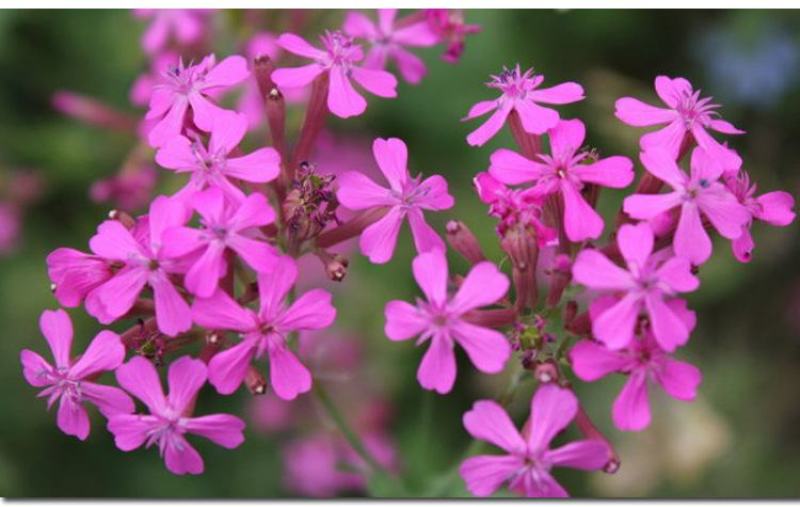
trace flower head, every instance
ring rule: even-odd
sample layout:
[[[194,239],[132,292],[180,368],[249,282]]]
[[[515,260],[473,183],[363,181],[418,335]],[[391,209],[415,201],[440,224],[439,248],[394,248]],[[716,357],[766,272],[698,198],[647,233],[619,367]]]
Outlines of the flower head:
[[[153,19],[142,36],[141,43],[142,47],[148,54],[153,55],[160,53],[167,45],[171,34],[178,44],[185,46],[191,45],[201,39],[204,34],[207,11],[192,9],[136,9],[133,14],[140,19]]]
[[[509,490],[527,497],[567,497],[567,493],[550,474],[553,467],[568,467],[583,470],[599,470],[609,461],[609,450],[607,444],[598,439],[587,439],[575,441],[555,449],[550,448],[551,441],[576,417],[578,410],[578,400],[570,390],[547,383],[538,389],[532,399],[528,430],[520,434],[504,409],[496,402],[489,400],[477,401],[469,412],[465,413],[463,419],[464,427],[474,438],[488,442],[506,451],[506,455],[481,455],[468,458],[461,465],[459,471],[470,492],[477,496],[489,496],[503,484],[509,481]]]
[[[414,277],[426,296],[426,300],[418,300],[415,306],[403,301],[390,301],[385,308],[386,323],[385,330],[387,337],[392,340],[405,340],[417,337],[417,345],[430,340],[430,345],[418,368],[417,377],[422,387],[445,395],[452,389],[456,376],[455,343],[463,348],[476,368],[486,373],[498,373],[503,369],[511,354],[511,346],[503,334],[495,330],[470,323],[465,315],[472,310],[498,302],[507,292],[509,285],[508,278],[489,261],[481,262],[472,267],[455,295],[451,297],[447,295],[448,273],[447,260],[442,249],[419,254],[412,263]]]
[[[438,37],[440,41],[446,43],[446,47],[445,52],[440,56],[443,60],[449,63],[456,63],[460,58],[463,53],[465,46],[465,38],[469,35],[479,33],[481,29],[480,25],[465,23],[463,11],[458,9],[425,9],[425,17],[431,31]]]
[[[169,395],[164,395],[158,374],[152,363],[143,357],[137,356],[117,369],[116,375],[119,385],[143,402],[149,411],[148,415],[134,414],[120,414],[109,418],[108,429],[114,434],[116,447],[126,452],[141,447],[157,446],[168,470],[175,474],[201,474],[204,468],[203,459],[185,438],[185,434],[194,434],[208,439],[216,444],[229,449],[238,447],[244,440],[243,431],[245,423],[237,417],[227,414],[215,414],[197,417],[192,417],[194,402],[199,391],[206,382],[206,366],[202,361],[183,356],[171,364],[168,374]]]
[[[95,405],[106,418],[118,413],[130,413],[134,411],[134,403],[125,392],[115,387],[99,384],[93,380],[99,373],[115,370],[125,359],[125,349],[118,335],[110,331],[102,331],[95,337],[81,356],[75,360],[71,356],[73,330],[70,318],[64,310],[45,310],[40,317],[40,328],[49,344],[55,362],[53,366],[38,354],[28,349],[22,350],[20,356],[25,378],[30,385],[44,388],[38,396],[48,398],[48,409],[58,400],[59,404],[57,420],[58,427],[65,433],[85,441],[90,431],[89,418],[85,408],[86,402]]]
[[[388,208],[387,214],[364,230],[360,239],[361,251],[374,263],[384,263],[389,261],[393,255],[400,228],[405,218],[408,220],[417,250],[421,253],[434,249],[444,249],[444,242],[425,220],[423,210],[437,211],[451,208],[455,202],[449,193],[446,180],[441,175],[433,175],[423,180],[420,176],[412,178],[407,167],[407,147],[403,141],[396,138],[385,139],[377,138],[373,144],[373,153],[381,171],[389,183],[389,188],[382,187],[360,172],[350,171],[340,175],[337,197],[342,206],[354,210],[360,210],[378,207]]]
[[[464,120],[473,119],[495,111],[484,124],[467,136],[468,143],[473,146],[482,146],[501,129],[510,113],[514,110],[519,116],[524,130],[530,134],[541,135],[558,124],[560,117],[556,110],[540,106],[539,103],[550,104],[565,104],[581,101],[584,97],[583,88],[577,83],[569,82],[548,88],[539,88],[545,76],[533,74],[533,68],[523,73],[518,65],[511,69],[504,68],[502,73],[491,76],[492,80],[486,85],[501,91],[501,96],[494,100],[479,102],[471,108]]]

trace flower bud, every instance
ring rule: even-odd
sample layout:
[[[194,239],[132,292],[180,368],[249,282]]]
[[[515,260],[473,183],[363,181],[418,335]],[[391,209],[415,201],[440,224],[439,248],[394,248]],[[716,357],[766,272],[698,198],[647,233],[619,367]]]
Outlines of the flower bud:
[[[486,260],[486,258],[477,239],[470,229],[462,221],[448,221],[446,228],[446,235],[448,242],[452,248],[460,254],[472,264],[476,264]]]
[[[254,395],[262,395],[267,392],[268,384],[266,379],[260,371],[252,365],[250,365],[245,377],[244,382],[250,392]]]

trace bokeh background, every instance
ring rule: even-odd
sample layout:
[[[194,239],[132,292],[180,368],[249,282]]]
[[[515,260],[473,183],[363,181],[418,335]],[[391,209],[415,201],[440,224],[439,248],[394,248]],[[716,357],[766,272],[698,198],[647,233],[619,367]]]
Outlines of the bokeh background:
[[[0,401],[0,496],[229,497],[297,496],[287,483],[283,460],[287,444],[315,431],[323,415],[311,403],[283,429],[270,432],[257,413],[285,410],[254,402],[246,391],[223,400],[206,389],[199,405],[206,411],[223,410],[241,414],[249,421],[246,444],[233,452],[199,441],[208,471],[201,477],[176,477],[167,472],[155,451],[118,452],[96,413],[90,438],[84,444],[59,432],[44,402],[23,380],[18,359],[20,348],[47,349],[36,324],[41,310],[57,307],[49,289],[44,257],[58,246],[86,249],[89,236],[113,205],[89,200],[90,184],[117,172],[136,141],[133,136],[89,126],[57,113],[50,104],[53,93],[63,88],[88,95],[136,116],[144,113],[128,103],[129,87],[148,64],[138,42],[146,24],[126,11],[0,11],[0,193],[20,221],[18,236],[6,240],[0,264]],[[413,170],[446,175],[458,202],[452,212],[431,219],[441,232],[447,219],[459,218],[473,228],[494,261],[502,257],[493,234],[494,223],[471,189],[471,176],[485,168],[492,150],[513,144],[507,130],[481,149],[467,147],[464,138],[477,125],[458,122],[472,104],[495,95],[482,84],[504,65],[533,66],[552,83],[575,79],[586,88],[587,100],[562,109],[562,117],[581,117],[588,124],[588,142],[605,153],[636,157],[639,130],[627,127],[613,117],[614,99],[627,94],[654,101],[652,82],[656,75],[684,76],[723,105],[723,116],[749,133],[732,141],[762,191],[784,189],[796,196],[800,185],[800,13],[776,11],[712,11],[483,10],[466,12],[467,21],[482,25],[483,32],[468,39],[466,53],[456,66],[439,61],[439,48],[421,50],[430,71],[419,87],[400,84],[398,100],[371,100],[366,114],[354,120],[329,122],[338,147],[348,145],[348,160],[369,159],[369,141],[375,137],[401,136],[409,145]],[[610,406],[624,379],[614,378],[576,387],[591,416],[617,446],[623,466],[616,475],[555,472],[564,485],[576,496],[743,497],[795,497],[800,495],[800,232],[796,224],[784,229],[755,225],[755,257],[748,266],[735,262],[727,244],[716,243],[714,256],[699,273],[704,284],[688,299],[700,318],[693,338],[678,355],[700,366],[705,377],[696,403],[687,404],[654,394],[654,424],[642,433],[622,433],[611,428]],[[340,314],[336,332],[320,338],[332,352],[340,350],[339,335],[359,346],[358,375],[329,373],[324,380],[335,396],[360,399],[359,389],[370,389],[386,408],[385,429],[395,448],[410,494],[466,494],[459,479],[440,490],[430,490],[432,481],[451,468],[470,441],[459,420],[475,399],[490,396],[503,386],[506,378],[478,376],[462,361],[456,391],[444,398],[421,390],[414,377],[422,350],[384,338],[382,308],[388,299],[412,299],[418,291],[408,269],[414,248],[406,231],[390,265],[374,267],[354,252],[348,280],[335,290]],[[215,47],[218,57],[240,51],[242,11],[215,14]],[[341,24],[343,11],[310,11],[304,35]],[[264,29],[279,33],[291,17],[290,12],[266,11],[255,14]],[[75,309],[76,346],[84,346],[100,327]],[[523,386],[510,409],[518,422],[524,418],[533,385]],[[611,217],[622,198],[621,191],[602,194],[601,207]],[[176,184],[162,173],[158,189],[168,192]],[[322,172],[335,159],[316,160]],[[466,265],[451,254],[455,270]]]

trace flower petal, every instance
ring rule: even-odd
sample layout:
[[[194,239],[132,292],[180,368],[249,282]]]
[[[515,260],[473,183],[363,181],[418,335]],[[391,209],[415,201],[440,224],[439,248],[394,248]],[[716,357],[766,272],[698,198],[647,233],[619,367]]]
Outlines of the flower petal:
[[[71,321],[68,314],[62,309],[56,310],[46,310],[41,314],[39,322],[40,329],[48,343],[54,358],[56,368],[62,368],[69,367],[70,361],[71,348],[73,337],[73,329]]]
[[[691,401],[695,399],[697,389],[702,380],[702,375],[699,369],[691,364],[665,357],[654,371],[655,379],[668,394],[677,399],[687,401]]]
[[[360,67],[353,67],[351,70],[351,75],[355,81],[361,85],[366,90],[374,95],[385,98],[393,98],[397,96],[396,88],[397,86],[397,79],[390,73],[383,70],[371,69]]]
[[[256,325],[255,317],[252,312],[242,307],[221,289],[217,289],[210,298],[196,298],[192,307],[192,319],[200,326],[210,329],[220,329],[244,332],[254,329]]]
[[[472,494],[479,497],[486,497],[492,495],[505,482],[525,466],[521,458],[514,456],[498,456],[482,455],[468,458],[460,465],[459,472],[466,485],[468,491]]]
[[[126,350],[122,343],[119,335],[109,330],[104,330],[96,335],[78,361],[69,370],[70,376],[75,379],[82,379],[93,375],[100,372],[114,370],[124,361]]]
[[[426,253],[422,253],[415,258],[412,263],[412,269],[414,277],[418,284],[429,301],[439,306],[444,305],[447,299],[448,263],[443,250],[435,250]]]
[[[672,352],[678,347],[684,345],[688,340],[689,336],[689,332],[684,323],[671,309],[664,301],[661,294],[650,292],[645,298],[645,302],[650,320],[651,327],[656,340],[661,348],[668,352]]]
[[[65,434],[74,436],[81,440],[85,440],[89,436],[90,426],[89,419],[86,410],[80,403],[76,403],[71,396],[61,396],[57,416],[57,425]]]
[[[491,262],[485,261],[477,264],[472,267],[453,298],[449,306],[451,311],[462,314],[470,310],[496,303],[507,293],[510,283],[508,277],[503,273]]]
[[[153,414],[160,414],[164,411],[166,404],[166,400],[164,396],[158,374],[153,364],[142,356],[135,356],[126,363],[118,367],[115,372],[117,383],[124,389],[143,402]]]
[[[604,255],[596,250],[590,249],[580,251],[573,265],[572,271],[575,281],[588,287],[601,290],[624,290],[634,288],[634,282],[630,273],[613,263]]]
[[[386,321],[384,330],[388,338],[392,340],[405,340],[417,336],[427,328],[429,323],[424,314],[416,307],[404,301],[395,300],[387,303],[384,312]]]
[[[564,225],[567,237],[573,242],[583,241],[589,239],[597,239],[602,233],[604,226],[604,222],[601,216],[594,210],[570,181],[563,179],[560,186],[564,202]]]
[[[576,416],[578,409],[578,400],[570,389],[560,387],[554,384],[543,384],[536,390],[531,402],[530,427],[530,433],[528,437],[528,447],[530,452],[544,451],[556,435],[564,429]]]
[[[342,66],[336,65],[329,70],[330,75],[329,88],[327,102],[329,110],[335,115],[341,118],[347,118],[360,115],[366,110],[367,104],[366,100],[355,90],[350,82],[345,70]]]
[[[369,226],[362,232],[359,244],[362,253],[369,258],[372,263],[381,264],[388,262],[393,255],[401,225],[402,225],[405,212],[397,206],[392,208],[384,217]]]
[[[584,339],[575,344],[569,352],[569,356],[573,371],[577,377],[586,382],[593,382],[611,373],[622,370],[629,364],[630,360],[620,353],[611,350],[593,341]]]
[[[417,372],[417,379],[422,387],[429,390],[434,390],[440,394],[445,394],[451,391],[455,381],[456,375],[456,368],[454,346],[453,342],[448,338],[438,336],[434,336],[430,341],[430,345],[421,362]]]
[[[509,149],[502,148],[495,151],[490,158],[490,163],[489,172],[493,178],[503,183],[513,185],[536,181],[552,172],[546,165],[532,161],[521,155]]]
[[[232,394],[243,382],[256,351],[256,340],[248,338],[236,345],[228,349],[222,351],[214,355],[209,362],[208,367],[208,377],[209,383],[213,385],[218,392],[223,395]]]
[[[407,210],[407,216],[410,228],[416,249],[420,253],[436,250],[445,250],[445,243],[432,227],[425,221],[423,212],[418,208],[412,208]]]
[[[615,116],[623,122],[631,126],[642,127],[668,123],[674,120],[677,116],[676,111],[652,106],[634,98],[628,97],[624,97],[617,100],[615,104]]]
[[[592,164],[575,166],[570,169],[570,174],[574,175],[584,181],[611,188],[625,188],[632,182],[634,177],[633,164],[629,158],[621,156],[613,156],[607,158],[601,159]]]
[[[185,423],[185,427],[188,432],[202,436],[223,447],[230,449],[238,447],[244,440],[243,431],[245,427],[245,423],[240,418],[227,414],[214,414],[205,416],[189,418]]]
[[[300,394],[307,392],[311,389],[312,379],[310,372],[286,346],[276,346],[269,349],[270,371],[270,382],[277,396],[285,400],[291,400],[295,398]]]
[[[168,373],[168,380],[169,392],[167,399],[170,407],[179,412],[182,413],[188,408],[199,391],[205,383],[207,379],[207,371],[205,363],[198,359],[194,359],[187,355],[181,357],[173,362],[170,366]]]
[[[488,442],[512,454],[523,455],[526,451],[526,443],[515,426],[504,408],[493,400],[481,400],[475,402],[470,410],[463,415],[463,424],[468,433],[474,438]]]
[[[635,370],[631,375],[613,404],[612,415],[613,422],[617,428],[623,431],[639,431],[647,427],[650,423],[651,417],[648,396],[648,392],[646,374],[641,370]]]
[[[708,234],[703,227],[698,206],[692,200],[682,205],[681,213],[675,234],[673,245],[676,255],[685,257],[695,265],[699,265],[705,262],[710,256],[712,252],[712,245]]]
[[[504,368],[512,353],[511,346],[503,333],[489,328],[478,326],[460,320],[453,324],[451,330],[453,338],[466,352],[474,366],[480,371],[489,374],[500,373]]]
[[[604,467],[609,461],[609,448],[607,444],[600,440],[596,439],[586,439],[575,441],[555,449],[546,451],[544,455],[544,459],[556,466],[573,468],[587,471],[598,470]]]
[[[490,116],[488,120],[467,136],[467,141],[470,146],[482,146],[490,139],[496,135],[502,128],[512,108],[512,102],[506,101],[500,103],[494,113]]]
[[[641,298],[637,293],[629,292],[613,306],[598,316],[592,323],[593,334],[611,350],[618,350],[627,346],[634,337],[634,330],[641,307]]]

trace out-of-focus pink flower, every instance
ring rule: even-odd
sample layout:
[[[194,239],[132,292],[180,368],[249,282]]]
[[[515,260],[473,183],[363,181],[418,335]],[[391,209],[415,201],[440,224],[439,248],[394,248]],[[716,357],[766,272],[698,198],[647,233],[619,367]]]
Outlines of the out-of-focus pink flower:
[[[603,219],[589,204],[580,192],[587,183],[613,188],[624,188],[632,182],[634,176],[632,160],[622,156],[611,156],[588,164],[583,161],[589,156],[589,152],[579,152],[585,140],[585,127],[581,120],[560,120],[550,132],[551,155],[540,154],[537,161],[528,159],[513,151],[506,149],[496,150],[491,157],[490,174],[501,182],[508,184],[534,183],[533,192],[545,196],[560,191],[564,204],[564,225],[567,237],[576,242],[600,237],[604,227]]]
[[[191,314],[189,306],[173,284],[169,274],[185,272],[185,268],[180,262],[165,255],[163,250],[164,232],[173,227],[183,225],[188,218],[184,207],[180,202],[160,195],[151,203],[144,235],[135,235],[116,220],[107,220],[98,226],[97,234],[90,239],[90,248],[97,256],[123,265],[112,278],[90,292],[86,299],[86,310],[102,323],[107,324],[126,314],[133,306],[137,298],[146,285],[152,287],[155,305],[155,314],[159,330],[169,336],[174,336],[191,328]]]
[[[539,103],[548,104],[565,104],[581,101],[584,97],[584,90],[579,84],[572,82],[563,83],[549,88],[539,88],[545,76],[533,74],[533,68],[522,73],[518,64],[514,69],[504,68],[502,73],[491,76],[492,80],[485,85],[500,90],[503,94],[497,99],[479,102],[472,107],[463,121],[473,119],[494,111],[487,121],[467,136],[467,142],[473,146],[481,146],[494,136],[504,125],[509,114],[514,110],[519,116],[524,130],[530,134],[541,135],[558,125],[560,117],[556,110],[540,106]]]
[[[597,250],[585,249],[578,254],[572,269],[573,277],[576,282],[596,290],[616,293],[621,296],[612,306],[597,316],[593,316],[592,328],[595,337],[611,349],[616,350],[628,346],[634,336],[634,331],[640,312],[645,311],[649,318],[656,338],[661,347],[670,352],[687,341],[691,331],[669,305],[668,301],[678,293],[694,291],[699,287],[699,280],[691,273],[691,265],[686,258],[671,256],[662,261],[662,255],[653,254],[654,235],[647,222],[634,225],[626,224],[621,227],[617,236],[617,243],[628,269],[619,267]]]
[[[640,157],[643,164],[650,173],[672,187],[673,192],[658,194],[635,194],[627,197],[624,202],[624,211],[633,218],[647,220],[676,207],[681,208],[673,244],[676,255],[685,257],[696,265],[702,264],[712,255],[712,243],[701,219],[701,213],[723,237],[733,240],[742,235],[742,228],[751,220],[747,209],[741,205],[735,195],[719,181],[724,166],[701,148],[695,148],[691,158],[691,175],[687,176],[667,150],[657,147],[642,153]]]
[[[70,91],[61,90],[54,93],[52,97],[52,106],[61,113],[85,123],[96,127],[113,129],[118,131],[129,132],[136,128],[136,119],[112,107],[93,98],[78,94]]]
[[[706,128],[726,134],[741,134],[745,133],[719,117],[715,110],[720,106],[710,103],[711,98],[700,98],[700,90],[694,91],[690,82],[683,78],[670,78],[666,76],[658,76],[655,80],[655,89],[660,99],[666,104],[667,108],[660,108],[652,106],[630,97],[617,99],[615,115],[626,124],[639,127],[667,124],[663,129],[643,135],[640,141],[643,150],[659,147],[665,149],[673,159],[678,159],[686,135],[690,135],[699,146],[708,152],[712,158],[733,163],[739,158],[737,154],[721,144],[708,134]]]
[[[345,20],[343,28],[350,36],[367,40],[371,45],[364,61],[364,67],[372,69],[385,69],[389,60],[393,60],[405,80],[413,85],[419,83],[426,73],[425,65],[421,59],[407,50],[404,46],[413,47],[428,47],[436,44],[439,38],[431,29],[427,21],[423,20],[404,25],[400,22],[396,23],[397,9],[378,9],[378,23],[373,22],[369,17],[359,12],[349,12]]]
[[[247,155],[235,157],[229,157],[243,139],[247,131],[247,121],[244,115],[227,110],[217,116],[207,148],[198,140],[192,141],[184,136],[175,136],[157,151],[155,160],[161,166],[179,173],[190,173],[189,182],[174,196],[185,201],[198,192],[210,187],[216,187],[222,190],[227,198],[236,203],[241,203],[244,198],[244,193],[231,179],[239,180],[255,183],[266,183],[276,178],[280,170],[280,156],[276,150],[270,147],[258,149]]]
[[[470,323],[463,316],[472,310],[496,303],[506,294],[509,286],[508,278],[492,263],[487,261],[476,264],[467,275],[456,294],[450,298],[447,293],[448,275],[448,264],[443,250],[435,250],[417,255],[412,264],[414,277],[426,296],[426,301],[419,300],[416,306],[400,300],[389,301],[385,309],[385,333],[390,340],[406,340],[418,336],[417,345],[430,340],[430,345],[419,366],[417,377],[422,387],[445,395],[452,389],[456,377],[455,344],[459,344],[466,352],[474,366],[482,372],[493,374],[501,372],[511,354],[511,346],[503,334],[495,330]]]
[[[199,253],[184,277],[185,288],[199,297],[210,297],[218,286],[219,279],[228,272],[228,263],[225,258],[225,253],[228,248],[236,253],[245,263],[258,272],[265,272],[271,269],[279,255],[278,251],[272,245],[256,239],[258,232],[257,228],[274,222],[275,214],[263,194],[253,193],[246,197],[240,205],[226,203],[222,190],[213,187],[192,196],[191,204],[201,217],[202,228],[198,229],[182,226],[166,229],[164,236],[163,254],[169,258],[181,257],[193,253]]]
[[[153,89],[146,120],[159,120],[148,133],[148,140],[150,145],[157,148],[162,146],[173,138],[181,133],[186,118],[186,114],[191,108],[193,125],[205,132],[211,132],[215,119],[224,110],[210,101],[207,94],[239,84],[250,75],[245,58],[237,55],[227,57],[218,64],[213,54],[204,58],[199,64],[186,67],[181,60],[178,66],[171,69],[164,74],[161,82]]]
[[[267,434],[289,429],[293,426],[294,415],[293,408],[297,403],[278,398],[273,392],[269,391],[261,395],[253,397],[249,402],[248,413],[249,411],[250,429]]]
[[[446,44],[445,52],[440,56],[443,60],[449,63],[456,63],[460,58],[463,53],[465,46],[464,42],[467,35],[478,33],[481,31],[481,26],[474,24],[465,24],[463,13],[460,9],[426,9],[425,14],[426,20],[430,29],[438,37],[440,41]]]
[[[135,167],[124,168],[116,175],[94,182],[90,189],[90,198],[97,203],[111,202],[116,207],[129,212],[140,209],[149,202],[151,194],[156,184],[157,172],[151,164],[141,164]]]
[[[89,254],[70,248],[58,248],[49,254],[47,258],[48,274],[54,286],[54,294],[59,303],[66,307],[77,307],[90,292],[110,279],[114,274],[113,261],[94,255]]]
[[[538,389],[532,398],[529,430],[526,435],[521,435],[504,409],[496,401],[486,400],[477,401],[469,412],[464,414],[463,423],[466,429],[474,438],[488,442],[506,451],[505,455],[481,455],[468,458],[460,466],[460,473],[471,493],[483,497],[491,495],[508,480],[510,491],[529,497],[565,497],[569,495],[552,476],[550,471],[555,467],[566,467],[589,471],[601,469],[608,461],[608,445],[597,439],[585,439],[572,442],[555,449],[550,449],[551,441],[576,417],[578,410],[578,400],[570,390],[546,383]]]
[[[648,384],[653,383],[659,385],[668,395],[680,400],[691,401],[695,398],[697,389],[702,379],[699,369],[688,363],[676,360],[661,349],[651,333],[645,333],[642,339],[634,339],[626,348],[616,351],[609,350],[601,344],[588,340],[582,340],[573,347],[569,354],[574,373],[583,381],[590,382],[597,380],[613,372],[620,372],[630,376],[613,404],[612,415],[615,426],[624,431],[638,431],[647,427],[651,419],[648,397]],[[681,318],[687,320],[686,325],[694,326],[694,313],[683,308],[679,314]]]
[[[243,431],[246,423],[232,415],[220,413],[197,417],[191,417],[196,396],[205,383],[207,378],[206,367],[202,361],[183,356],[172,363],[168,373],[169,395],[164,395],[158,373],[152,363],[143,357],[137,356],[117,369],[116,375],[119,385],[143,402],[149,410],[150,414],[120,414],[109,418],[108,429],[114,434],[116,446],[123,451],[131,451],[144,445],[148,448],[156,444],[168,470],[175,474],[201,474],[204,469],[204,460],[184,436],[188,433],[201,436],[220,446],[230,449],[238,447],[244,440]]]
[[[19,209],[17,207],[5,202],[0,202],[0,253],[7,253],[13,251],[17,245],[18,240],[21,228],[21,221]]]
[[[282,89],[305,87],[323,72],[329,72],[329,86],[327,100],[329,111],[342,118],[361,115],[366,109],[368,103],[353,87],[350,81],[351,77],[367,91],[380,97],[387,98],[395,98],[397,81],[391,73],[381,70],[366,68],[356,64],[363,59],[363,52],[360,45],[354,44],[351,37],[339,31],[325,33],[321,38],[325,50],[317,49],[299,36],[289,33],[282,34],[278,40],[278,44],[287,51],[314,60],[314,63],[294,68],[279,68],[272,73],[272,78],[276,85]]]
[[[455,201],[449,193],[446,180],[441,175],[433,175],[421,181],[421,176],[411,179],[407,164],[408,152],[404,142],[396,138],[385,139],[377,138],[373,144],[373,154],[382,172],[388,181],[390,188],[380,186],[360,172],[350,171],[341,175],[339,181],[338,200],[343,206],[355,210],[383,207],[390,208],[386,215],[363,231],[360,240],[361,251],[374,263],[381,264],[389,261],[393,255],[400,228],[407,217],[417,251],[421,253],[435,249],[444,249],[444,242],[424,218],[423,210],[439,211],[451,208]]]
[[[211,329],[221,329],[238,331],[243,334],[243,340],[236,345],[215,355],[209,363],[209,382],[222,394],[231,394],[240,386],[244,379],[251,361],[267,355],[270,363],[270,384],[280,398],[290,400],[300,394],[310,390],[312,382],[311,374],[292,352],[286,341],[292,331],[320,329],[328,326],[335,320],[336,310],[331,304],[331,294],[321,289],[311,290],[298,297],[293,303],[287,306],[285,299],[297,279],[297,267],[290,257],[279,257],[274,263],[271,272],[258,274],[258,283],[260,298],[260,307],[258,312],[242,307],[226,293],[219,288],[210,298],[198,298],[193,305],[192,312],[194,320],[198,325]]]
[[[26,381],[32,386],[44,388],[38,396],[48,398],[48,409],[59,400],[57,420],[58,427],[65,433],[85,441],[90,431],[89,418],[84,405],[90,403],[96,406],[106,418],[119,413],[130,413],[134,411],[134,403],[126,393],[118,388],[97,383],[93,381],[101,372],[115,370],[125,359],[125,348],[117,334],[107,330],[99,333],[91,342],[84,353],[77,360],[71,357],[73,330],[70,318],[64,310],[45,310],[40,317],[40,328],[48,343],[55,362],[55,367],[38,354],[28,349],[21,350],[20,357]]]
[[[180,9],[136,9],[133,14],[139,19],[152,19],[151,23],[143,34],[141,40],[142,47],[149,55],[155,55],[167,47],[170,36],[174,36],[175,41],[182,46],[188,46],[200,40],[204,36],[206,18],[209,12],[202,10]]]
[[[749,174],[743,171],[725,175],[724,180],[726,186],[734,194],[750,215],[750,220],[743,226],[741,235],[732,241],[732,248],[735,258],[741,262],[749,262],[752,257],[752,251],[755,245],[750,231],[754,220],[762,221],[771,225],[783,227],[792,223],[795,217],[794,208],[794,199],[791,194],[781,191],[775,191],[756,196],[757,184],[751,184]]]

